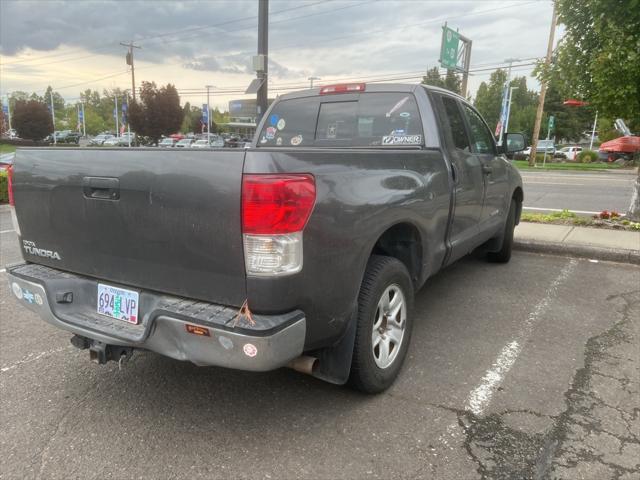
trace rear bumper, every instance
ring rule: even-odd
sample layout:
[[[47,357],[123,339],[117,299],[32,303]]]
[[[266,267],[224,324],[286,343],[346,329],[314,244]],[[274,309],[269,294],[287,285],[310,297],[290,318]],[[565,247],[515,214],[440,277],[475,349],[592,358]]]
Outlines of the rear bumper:
[[[145,349],[179,360],[187,360],[199,365],[210,365],[250,371],[267,371],[281,367],[302,354],[306,331],[306,320],[303,313],[298,310],[280,315],[253,315],[254,325],[245,319],[235,320],[238,309],[140,290],[139,324],[134,325],[96,313],[97,280],[34,264],[22,264],[7,268],[9,283],[14,295],[22,305],[40,315],[46,322],[65,330],[106,344]],[[210,335],[196,335],[187,331],[186,325],[204,326]]]

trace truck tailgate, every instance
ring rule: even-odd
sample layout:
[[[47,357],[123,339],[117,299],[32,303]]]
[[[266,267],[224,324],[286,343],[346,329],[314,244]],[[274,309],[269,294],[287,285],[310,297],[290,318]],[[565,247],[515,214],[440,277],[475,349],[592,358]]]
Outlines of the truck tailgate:
[[[25,260],[124,285],[159,291],[225,305],[240,306],[246,298],[245,272],[241,228],[241,189],[244,151],[135,149],[56,149],[19,149],[16,155],[14,169],[14,197]]]

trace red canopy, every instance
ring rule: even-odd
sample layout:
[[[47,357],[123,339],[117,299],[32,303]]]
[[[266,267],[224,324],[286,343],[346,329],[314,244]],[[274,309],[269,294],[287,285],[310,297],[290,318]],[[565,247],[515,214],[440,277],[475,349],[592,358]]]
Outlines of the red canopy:
[[[567,106],[578,107],[589,105],[588,104],[588,102],[580,101],[582,100],[572,99],[568,99],[563,102],[563,105]]]

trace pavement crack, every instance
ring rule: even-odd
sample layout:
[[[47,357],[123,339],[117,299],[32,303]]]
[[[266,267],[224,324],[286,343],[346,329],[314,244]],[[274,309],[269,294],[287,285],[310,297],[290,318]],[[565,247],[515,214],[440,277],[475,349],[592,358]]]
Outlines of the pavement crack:
[[[99,383],[96,379],[85,391],[82,395],[81,398],[67,407],[61,417],[56,423],[55,428],[53,432],[42,449],[39,455],[39,465],[38,472],[36,476],[36,480],[41,480],[48,461],[47,456],[52,445],[60,432],[63,425],[72,412],[76,412],[81,405],[86,401],[90,393],[98,386]]]

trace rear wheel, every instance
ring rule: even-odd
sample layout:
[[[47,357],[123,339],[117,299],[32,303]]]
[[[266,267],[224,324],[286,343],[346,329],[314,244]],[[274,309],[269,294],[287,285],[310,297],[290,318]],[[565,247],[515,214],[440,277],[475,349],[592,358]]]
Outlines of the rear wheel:
[[[405,266],[396,258],[381,256],[372,256],[369,260],[359,295],[358,306],[357,329],[349,383],[357,389],[367,393],[378,393],[388,388],[396,378],[402,366],[409,344],[412,326],[411,308],[413,303],[413,288],[410,276]]]
[[[486,255],[489,261],[499,263],[506,263],[510,261],[514,238],[515,220],[516,216],[517,204],[515,199],[511,199],[510,207],[503,234],[502,248],[495,252],[490,252]]]

